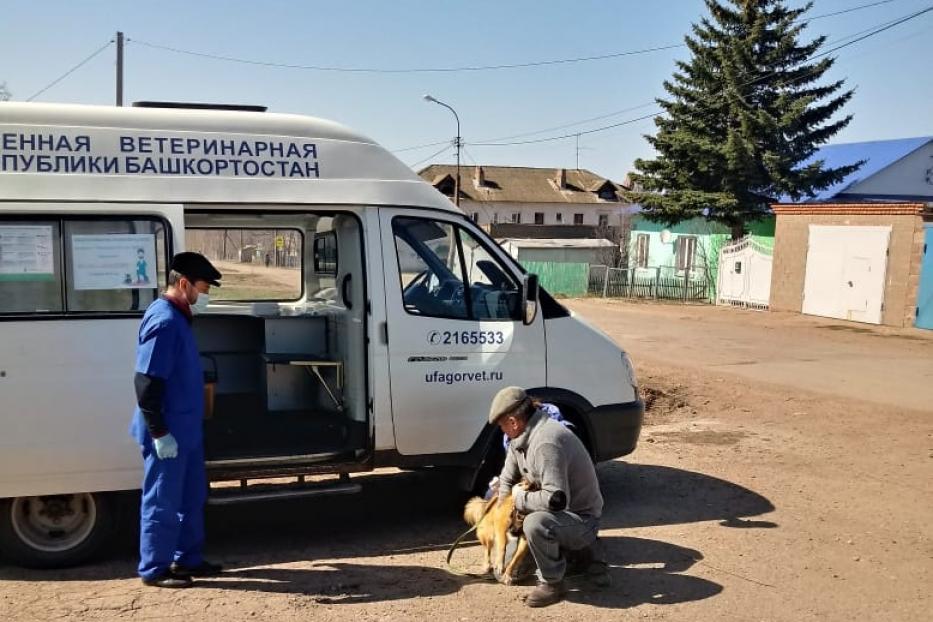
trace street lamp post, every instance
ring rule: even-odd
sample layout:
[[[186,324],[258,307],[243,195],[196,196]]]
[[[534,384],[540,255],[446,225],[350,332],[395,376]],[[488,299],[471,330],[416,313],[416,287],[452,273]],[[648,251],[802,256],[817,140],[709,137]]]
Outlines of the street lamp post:
[[[460,187],[461,183],[460,172],[460,153],[461,147],[460,122],[459,117],[454,109],[450,105],[438,100],[429,94],[423,96],[425,101],[437,104],[446,108],[452,112],[456,120],[457,128],[457,134],[455,139],[456,155],[455,199],[455,205],[460,206]]]

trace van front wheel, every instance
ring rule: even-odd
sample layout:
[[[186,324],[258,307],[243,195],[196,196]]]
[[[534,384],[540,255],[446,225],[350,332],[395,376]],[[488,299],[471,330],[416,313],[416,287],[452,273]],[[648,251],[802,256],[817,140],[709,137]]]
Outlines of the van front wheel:
[[[71,494],[24,497],[0,500],[0,555],[21,566],[33,568],[57,568],[80,564],[96,553],[109,538],[114,528],[113,503],[106,495],[98,493],[78,493]]]

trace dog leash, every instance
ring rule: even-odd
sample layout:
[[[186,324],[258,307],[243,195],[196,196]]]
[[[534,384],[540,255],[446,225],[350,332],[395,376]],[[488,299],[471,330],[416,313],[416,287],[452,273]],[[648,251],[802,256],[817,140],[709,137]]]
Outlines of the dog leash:
[[[458,569],[451,562],[455,551],[466,538],[477,529],[478,523],[459,535],[449,548],[446,558],[446,563],[448,571],[459,576],[463,576],[483,580],[495,582],[495,577],[488,573],[484,574],[473,573]]]

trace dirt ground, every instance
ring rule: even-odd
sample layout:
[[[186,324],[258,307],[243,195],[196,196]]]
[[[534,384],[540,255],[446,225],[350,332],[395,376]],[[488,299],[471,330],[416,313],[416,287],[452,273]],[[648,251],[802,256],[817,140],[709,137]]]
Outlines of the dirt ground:
[[[215,265],[223,275],[221,287],[212,290],[211,295],[214,300],[272,300],[283,299],[288,300],[298,298],[301,294],[301,270],[277,267],[266,267],[261,263],[244,263],[225,261],[215,261]]]
[[[121,542],[105,561],[68,571],[36,572],[0,565],[0,620],[157,620],[175,618],[210,620],[410,620],[459,621],[497,619],[582,620],[929,620],[933,596],[933,333],[884,329],[796,316],[704,307],[657,306],[586,300],[567,303],[623,344],[635,360],[650,411],[638,450],[626,460],[601,464],[598,471],[607,502],[601,535],[612,565],[613,588],[598,592],[576,582],[567,602],[532,613],[519,600],[529,587],[507,587],[450,574],[443,563],[447,546],[461,531],[459,499],[435,473],[376,474],[360,478],[365,491],[358,496],[209,510],[209,555],[230,568],[223,576],[177,592],[142,587],[135,577],[132,542]],[[464,548],[454,562],[465,568],[480,560],[477,547]]]

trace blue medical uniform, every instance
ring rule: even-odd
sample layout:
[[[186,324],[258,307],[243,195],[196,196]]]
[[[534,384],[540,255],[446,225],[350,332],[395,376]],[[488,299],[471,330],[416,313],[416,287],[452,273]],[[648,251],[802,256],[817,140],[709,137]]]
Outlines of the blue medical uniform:
[[[202,421],[204,409],[203,372],[197,346],[190,322],[186,315],[166,299],[158,299],[148,307],[139,330],[136,364],[136,372],[163,379],[165,386],[162,408],[165,425],[178,443],[178,457],[160,460],[153,449],[152,439],[140,410],[136,408],[130,430],[133,437],[141,447],[144,461],[144,476],[142,488],[139,576],[147,580],[165,573],[173,561],[188,567],[201,565],[204,536],[203,510],[207,494],[207,483],[204,462]]]

